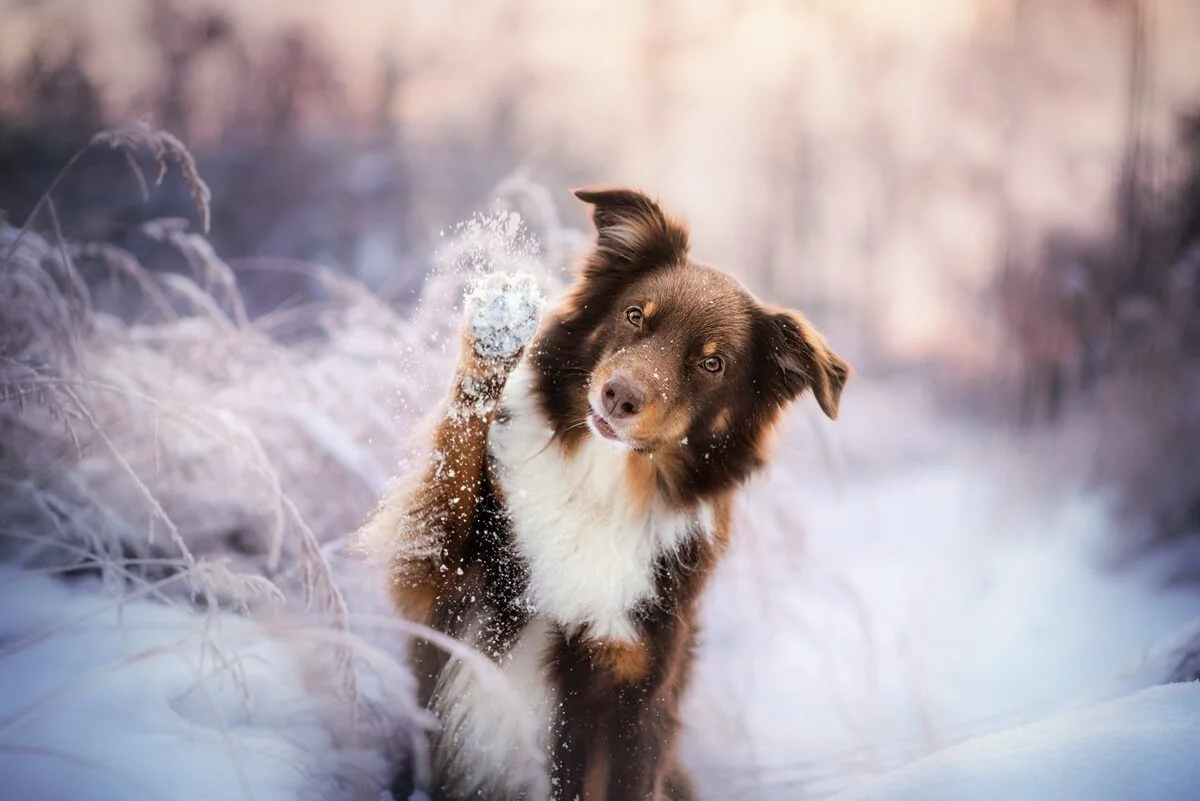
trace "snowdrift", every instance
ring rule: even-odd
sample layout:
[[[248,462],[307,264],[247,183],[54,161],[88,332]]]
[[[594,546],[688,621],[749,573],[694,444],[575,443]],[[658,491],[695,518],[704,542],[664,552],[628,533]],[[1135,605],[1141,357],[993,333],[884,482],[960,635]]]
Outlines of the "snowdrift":
[[[1121,699],[975,739],[925,758],[852,791],[837,795],[837,801],[1009,801],[1013,799],[1037,799],[1041,801],[1127,801],[1132,799],[1195,800],[1200,783],[1200,765],[1195,758],[1194,746],[1200,739],[1200,682],[1153,687]]]

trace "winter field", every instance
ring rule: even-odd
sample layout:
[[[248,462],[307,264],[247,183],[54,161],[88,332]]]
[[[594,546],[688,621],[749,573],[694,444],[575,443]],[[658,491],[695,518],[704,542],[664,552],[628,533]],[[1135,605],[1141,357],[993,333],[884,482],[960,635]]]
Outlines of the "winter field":
[[[0,799],[378,799],[394,766],[408,759],[422,770],[422,729],[432,723],[411,705],[412,684],[402,662],[404,637],[414,630],[387,608],[379,544],[358,542],[354,531],[421,441],[422,417],[437,401],[454,360],[463,291],[484,274],[528,269],[553,296],[586,233],[564,229],[545,191],[520,182],[500,188],[495,208],[445,232],[416,307],[402,314],[347,277],[306,265],[285,264],[323,287],[325,300],[248,320],[230,267],[182,220],[156,220],[146,230],[185,255],[191,274],[152,272],[121,250],[61,240],[54,231],[1,230],[0,574]],[[937,401],[920,375],[877,376],[864,371],[851,379],[838,423],[824,422],[810,399],[799,405],[780,431],[775,463],[743,496],[734,547],[706,598],[704,643],[686,713],[685,753],[706,799],[1089,799],[1181,801],[1200,797],[1200,685],[1200,591],[1166,581],[1171,553],[1115,566],[1117,530],[1106,499],[1078,478],[1097,444],[1085,425],[1021,439],[968,421]],[[76,264],[104,263],[115,280],[137,287],[150,312],[132,325],[94,309]],[[131,128],[97,143],[151,151],[182,169],[202,210],[208,193],[182,146],[147,128]],[[452,650],[508,692],[485,660],[448,641]],[[526,222],[511,209],[536,209]]]

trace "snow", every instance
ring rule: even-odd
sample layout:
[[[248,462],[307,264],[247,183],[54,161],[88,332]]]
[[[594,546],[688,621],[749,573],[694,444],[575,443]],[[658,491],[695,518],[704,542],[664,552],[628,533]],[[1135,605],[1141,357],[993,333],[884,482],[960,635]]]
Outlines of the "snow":
[[[917,761],[882,778],[836,796],[834,801],[1012,801],[1020,798],[1041,801],[1195,801],[1200,789],[1200,763],[1194,750],[1200,741],[1200,682],[1153,687],[1125,698],[972,740]]]
[[[467,314],[473,336],[475,353],[487,358],[506,358],[514,356],[524,347],[536,332],[543,300],[536,277],[528,272],[519,272],[511,274],[497,273],[488,274],[472,287],[465,300]]]
[[[697,692],[690,697],[684,751],[711,798],[784,799],[828,797],[955,743],[1119,698],[1168,678],[1187,642],[1195,648],[1200,601],[1194,588],[1162,588],[1153,573],[1135,568],[1108,570],[1102,558],[1114,532],[1103,499],[1072,485],[1069,474],[1043,452],[989,431],[958,428],[893,383],[861,381],[848,387],[838,423],[825,424],[808,408],[811,427],[794,418],[778,448],[782,461],[742,499],[732,552],[707,595]],[[887,420],[906,421],[889,433]],[[825,447],[833,464],[819,458]]]
[[[304,659],[304,649],[260,624],[227,613],[207,622],[194,611],[139,599],[120,604],[102,602],[98,586],[85,579],[72,588],[50,577],[4,566],[0,570],[0,637],[0,769],[5,799],[48,799],[86,798],[90,801],[167,798],[208,799],[348,799],[388,775],[382,741],[353,743],[349,704],[321,692],[313,659]]]

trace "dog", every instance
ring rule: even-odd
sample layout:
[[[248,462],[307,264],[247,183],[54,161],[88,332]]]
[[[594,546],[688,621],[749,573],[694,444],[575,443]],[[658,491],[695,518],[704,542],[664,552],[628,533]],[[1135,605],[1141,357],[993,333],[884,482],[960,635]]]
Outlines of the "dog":
[[[431,773],[426,790],[434,799],[684,800],[693,798],[693,786],[675,751],[697,632],[697,600],[730,539],[732,498],[742,484],[767,463],[774,423],[793,400],[810,391],[826,416],[835,420],[850,367],[800,313],[766,306],[725,273],[690,258],[688,229],[640,190],[597,186],[573,192],[591,207],[596,236],[566,294],[546,315],[529,315],[529,295],[505,280],[469,301],[461,358],[434,434],[430,458],[410,487],[383,501],[366,525],[401,544],[391,565],[392,595],[402,614],[484,652],[507,678],[508,695],[434,642],[416,641],[410,654],[422,702],[440,721],[431,743]]]

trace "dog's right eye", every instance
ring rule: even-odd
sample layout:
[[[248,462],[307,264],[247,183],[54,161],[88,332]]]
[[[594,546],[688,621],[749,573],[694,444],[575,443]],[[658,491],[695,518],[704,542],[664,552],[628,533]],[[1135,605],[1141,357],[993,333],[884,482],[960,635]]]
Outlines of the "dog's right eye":
[[[644,316],[643,310],[635,306],[626,310],[625,315],[628,322],[637,327],[641,327]]]

